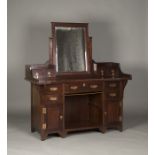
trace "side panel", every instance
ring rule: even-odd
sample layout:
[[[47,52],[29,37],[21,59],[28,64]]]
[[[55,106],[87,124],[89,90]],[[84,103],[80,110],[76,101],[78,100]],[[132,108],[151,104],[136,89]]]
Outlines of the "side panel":
[[[37,85],[31,84],[31,130],[32,132],[36,131],[40,131],[40,124],[41,120],[40,115],[41,114],[40,111],[41,110],[40,107],[40,98],[39,89]]]

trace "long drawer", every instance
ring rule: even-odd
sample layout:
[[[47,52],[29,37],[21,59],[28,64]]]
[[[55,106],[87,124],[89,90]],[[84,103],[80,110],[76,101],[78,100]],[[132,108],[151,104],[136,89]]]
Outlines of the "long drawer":
[[[65,84],[65,94],[79,93],[88,92],[95,92],[102,91],[103,89],[102,81],[79,81],[81,82],[77,81],[79,82],[74,82]]]

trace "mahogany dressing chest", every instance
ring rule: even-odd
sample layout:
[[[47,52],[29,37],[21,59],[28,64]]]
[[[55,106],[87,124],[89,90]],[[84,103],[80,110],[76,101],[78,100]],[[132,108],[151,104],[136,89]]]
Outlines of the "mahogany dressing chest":
[[[128,80],[131,80],[131,75],[123,73],[120,68],[119,63],[109,62],[96,62],[92,60],[92,39],[88,33],[88,23],[70,23],[52,22],[52,36],[49,40],[49,59],[45,64],[25,65],[25,79],[31,82],[31,132],[38,131],[40,134],[41,140],[45,140],[49,134],[58,133],[61,137],[65,137],[67,133],[75,131],[86,130],[98,130],[103,133],[110,128],[122,131],[123,117],[123,99],[124,89]]]

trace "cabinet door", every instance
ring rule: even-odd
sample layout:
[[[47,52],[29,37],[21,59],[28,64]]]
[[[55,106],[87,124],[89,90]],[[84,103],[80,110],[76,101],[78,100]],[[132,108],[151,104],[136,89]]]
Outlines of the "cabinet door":
[[[113,102],[115,101],[108,101],[107,106],[107,120],[108,124],[118,123],[120,121],[121,117],[121,114],[120,116],[121,112],[120,103],[117,101]]]
[[[46,119],[47,123],[47,127],[48,131],[57,131],[61,129],[62,125],[61,126],[62,122],[62,117],[63,119],[62,113],[62,109],[60,105],[52,105],[54,106],[47,107],[47,115]]]

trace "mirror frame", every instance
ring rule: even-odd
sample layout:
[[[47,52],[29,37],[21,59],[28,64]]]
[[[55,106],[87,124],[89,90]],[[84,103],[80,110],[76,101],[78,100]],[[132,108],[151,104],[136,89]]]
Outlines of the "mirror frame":
[[[56,72],[56,67],[55,68],[56,76],[69,75],[90,75],[92,70],[91,71],[92,65],[92,60],[91,43],[91,37],[88,36],[88,23],[73,23],[57,22],[51,22],[52,30],[52,42],[50,43],[51,49],[49,54],[50,58],[50,60],[49,60],[51,64],[56,66],[57,64],[56,63],[56,27],[70,27],[83,28],[85,29],[84,33],[85,37],[85,49],[87,53],[86,56],[87,54],[87,71],[73,72]]]

